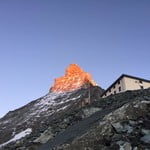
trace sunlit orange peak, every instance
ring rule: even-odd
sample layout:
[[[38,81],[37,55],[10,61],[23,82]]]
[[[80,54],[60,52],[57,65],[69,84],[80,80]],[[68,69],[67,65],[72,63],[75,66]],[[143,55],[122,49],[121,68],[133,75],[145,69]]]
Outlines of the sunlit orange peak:
[[[89,83],[93,85],[94,86],[98,85],[92,80],[92,79],[91,75],[83,70],[76,64],[70,64],[66,70],[65,75],[59,78],[56,78],[53,86],[51,87],[50,91],[55,92],[66,92],[75,90],[81,87],[87,83]]]

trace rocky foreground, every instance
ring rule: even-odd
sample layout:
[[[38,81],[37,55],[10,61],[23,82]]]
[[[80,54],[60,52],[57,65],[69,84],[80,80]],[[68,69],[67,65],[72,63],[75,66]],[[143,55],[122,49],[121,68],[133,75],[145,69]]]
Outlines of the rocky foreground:
[[[7,115],[0,119],[0,149],[3,150],[70,150],[133,150],[150,150],[150,89],[131,91],[110,96],[106,98],[101,98],[100,96],[104,90],[98,87],[90,87],[90,90],[85,88],[72,92],[57,95],[50,93],[40,98],[17,110],[8,113]],[[90,92],[90,102],[89,99],[89,90]]]
[[[72,127],[68,128],[62,133],[57,136],[52,140],[49,140],[40,150],[52,149],[59,150],[100,150],[150,150],[150,89],[146,89],[148,90],[129,91],[119,94],[110,96],[106,98],[102,99],[102,98],[83,108],[82,107],[82,111],[87,112],[85,115],[89,116]],[[94,111],[98,111],[94,113]]]
[[[44,96],[38,99],[33,101],[26,105],[16,110],[8,112],[4,117],[0,119],[0,150],[35,150],[45,143],[50,139],[52,139],[69,127],[84,119],[84,113],[80,111],[83,115],[82,117],[80,113],[75,113],[80,110],[81,110],[83,103],[88,96],[89,89],[83,86],[83,88],[70,92],[58,93],[50,92]],[[90,89],[91,97],[91,101],[94,101],[99,98],[103,91],[100,87],[92,87],[92,85]]]

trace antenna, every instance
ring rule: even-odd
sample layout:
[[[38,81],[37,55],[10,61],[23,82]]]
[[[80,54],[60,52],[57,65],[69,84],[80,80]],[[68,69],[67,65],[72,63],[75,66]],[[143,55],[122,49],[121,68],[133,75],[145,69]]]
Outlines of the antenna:
[[[89,87],[88,98],[90,102],[91,94],[90,87],[91,87],[89,82]]]

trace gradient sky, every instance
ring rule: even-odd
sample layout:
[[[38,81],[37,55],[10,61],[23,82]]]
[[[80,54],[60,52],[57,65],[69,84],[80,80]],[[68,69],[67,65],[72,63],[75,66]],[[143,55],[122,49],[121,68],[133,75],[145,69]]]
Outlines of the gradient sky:
[[[117,78],[123,73],[132,75],[148,79],[150,79],[150,0],[52,0],[1,0],[0,3],[0,92],[0,118],[9,111],[24,105],[33,100],[46,94],[53,83],[54,78],[62,76],[67,66],[72,63],[76,63],[86,71],[92,74],[93,78],[102,88],[106,88]]]

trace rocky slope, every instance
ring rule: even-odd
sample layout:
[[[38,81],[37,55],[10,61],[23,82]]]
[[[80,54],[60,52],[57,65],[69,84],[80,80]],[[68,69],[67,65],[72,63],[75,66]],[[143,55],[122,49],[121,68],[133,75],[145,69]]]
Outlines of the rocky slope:
[[[58,93],[50,93],[34,101],[19,109],[10,112],[0,119],[0,150],[49,150],[53,149],[60,150],[77,150],[75,149],[84,150],[86,149],[91,150],[149,150],[150,148],[150,89],[133,91],[129,91],[104,98],[99,97],[103,91],[100,87],[95,87],[91,86],[90,88],[82,88],[72,92]],[[89,91],[90,93],[90,102],[89,99]]]
[[[86,112],[86,114],[90,114],[89,117],[85,118],[79,122],[59,134],[54,138],[50,140],[39,149],[40,150],[56,149],[57,150],[98,150],[150,150],[150,89],[145,89],[147,90],[129,91],[123,93],[115,95],[110,96],[106,98],[100,98],[95,101],[91,104],[82,108],[82,111]],[[99,110],[93,114],[91,112],[94,110]]]
[[[61,132],[62,132],[67,128],[75,124],[81,120],[85,119],[85,113],[78,110],[83,106],[84,103],[88,98],[90,90],[91,96],[91,102],[99,98],[103,91],[101,88],[92,86],[87,89],[85,85],[83,88],[70,92],[58,93],[50,92],[44,96],[28,104],[23,107],[16,110],[10,112],[0,119],[0,149],[5,150],[36,150],[41,145],[46,142],[50,139],[52,139]],[[94,110],[94,112],[96,111],[98,110]]]
[[[94,82],[91,75],[83,70],[76,64],[71,64],[66,68],[65,75],[59,78],[55,78],[54,85],[50,89],[48,94],[28,104],[23,107],[16,110],[10,112],[0,119],[0,149],[9,150],[33,150],[39,148],[39,146],[51,139],[53,139],[60,133],[61,133],[70,126],[71,126],[84,119],[88,115],[84,112],[81,111],[84,106],[91,103],[99,98],[103,91],[100,87],[96,87],[97,84]],[[92,113],[97,111],[100,109],[94,109]]]

